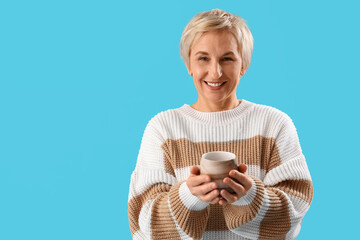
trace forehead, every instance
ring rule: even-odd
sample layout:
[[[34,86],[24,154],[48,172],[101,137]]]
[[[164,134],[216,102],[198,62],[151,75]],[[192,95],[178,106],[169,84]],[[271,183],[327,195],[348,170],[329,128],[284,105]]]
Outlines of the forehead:
[[[236,39],[232,32],[226,30],[222,30],[220,31],[211,31],[203,33],[194,43],[191,50],[192,53],[196,53],[197,51],[214,52],[227,52],[231,51],[236,52],[238,51],[238,44]]]

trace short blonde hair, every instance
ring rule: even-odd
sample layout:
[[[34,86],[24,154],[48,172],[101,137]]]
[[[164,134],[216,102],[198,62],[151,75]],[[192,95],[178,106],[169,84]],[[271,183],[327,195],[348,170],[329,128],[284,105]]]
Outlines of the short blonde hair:
[[[212,31],[217,30],[228,30],[233,33],[237,41],[239,47],[239,51],[243,62],[242,70],[245,71],[247,70],[250,64],[251,59],[251,55],[253,48],[253,38],[251,33],[244,19],[238,16],[219,9],[212,9],[214,10],[199,13],[194,16],[187,25],[184,30],[180,42],[180,54],[184,62],[187,67],[189,66],[189,58],[192,45],[199,39],[204,32]]]

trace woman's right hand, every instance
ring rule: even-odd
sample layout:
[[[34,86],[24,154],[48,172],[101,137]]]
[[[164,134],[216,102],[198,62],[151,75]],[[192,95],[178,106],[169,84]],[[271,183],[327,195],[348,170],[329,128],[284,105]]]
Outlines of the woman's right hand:
[[[211,180],[210,176],[200,174],[200,170],[197,166],[193,166],[190,170],[190,175],[187,180],[186,183],[191,193],[195,196],[202,201],[207,203],[214,204],[218,203],[220,199],[218,187],[216,183],[211,181]]]

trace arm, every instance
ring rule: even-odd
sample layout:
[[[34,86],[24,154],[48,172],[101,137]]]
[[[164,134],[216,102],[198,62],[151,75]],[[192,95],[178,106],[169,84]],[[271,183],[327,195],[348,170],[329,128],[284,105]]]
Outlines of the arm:
[[[176,178],[172,171],[169,171],[169,165],[165,164],[164,155],[167,154],[164,137],[158,129],[158,124],[153,119],[146,128],[142,141],[139,153],[136,167],[131,177],[128,206],[128,210],[130,229],[134,239],[138,238],[145,239],[190,239],[188,238],[200,239],[204,232],[206,227],[209,214],[209,204],[200,200],[191,194],[189,189],[185,181],[179,182]]]
[[[312,200],[313,192],[312,183],[309,171],[300,147],[295,127],[290,118],[287,117],[284,122],[276,138],[275,144],[278,151],[274,151],[270,159],[269,169],[263,181],[255,177],[236,171],[236,175],[230,176],[236,179],[240,182],[237,194],[231,195],[224,192],[220,193],[227,199],[226,203],[220,202],[224,207],[224,213],[227,225],[235,233],[251,239],[295,239],[300,230],[302,219],[309,208]],[[235,190],[235,182],[228,182],[229,186]],[[231,179],[224,179],[225,183]],[[281,154],[274,154],[278,152]]]

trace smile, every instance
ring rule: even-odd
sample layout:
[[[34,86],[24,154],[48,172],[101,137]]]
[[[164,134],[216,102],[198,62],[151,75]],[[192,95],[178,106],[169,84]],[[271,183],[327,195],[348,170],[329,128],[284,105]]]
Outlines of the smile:
[[[225,84],[225,82],[217,83],[213,83],[207,82],[205,81],[206,84],[212,87],[218,87],[224,84]]]

